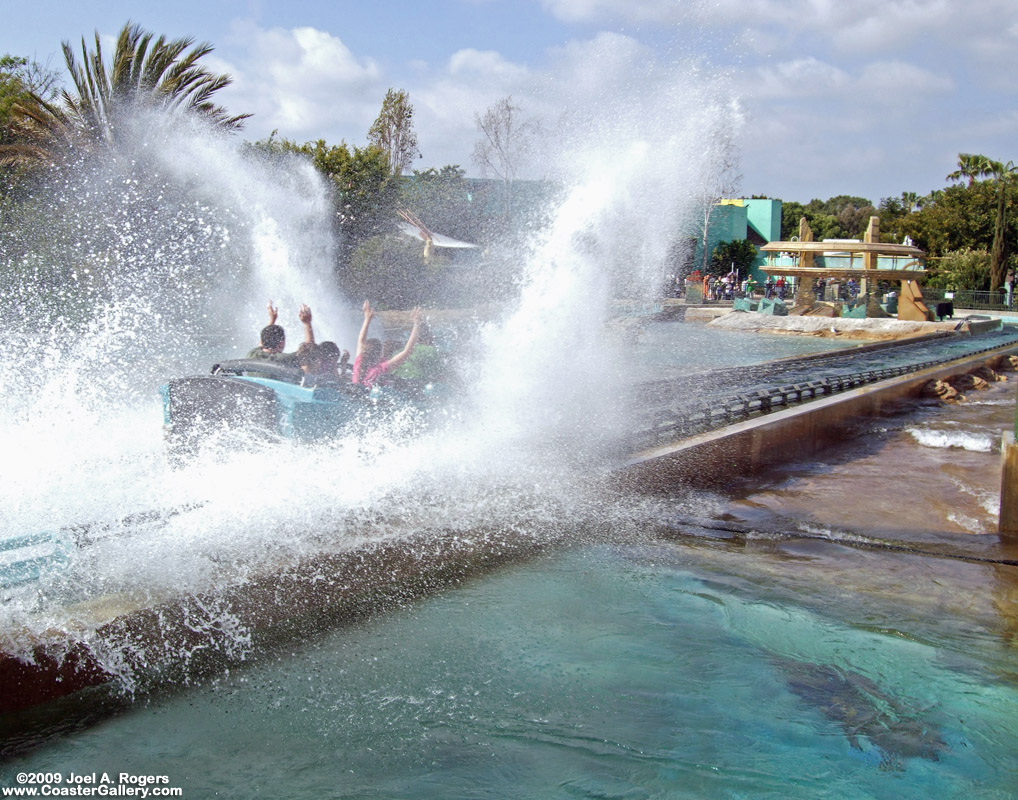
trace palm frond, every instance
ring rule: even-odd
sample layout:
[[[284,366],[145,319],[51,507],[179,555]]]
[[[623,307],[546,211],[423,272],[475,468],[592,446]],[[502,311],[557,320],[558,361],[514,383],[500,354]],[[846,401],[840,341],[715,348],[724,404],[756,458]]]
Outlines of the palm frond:
[[[146,105],[165,109],[169,113],[197,114],[215,126],[227,130],[238,129],[249,114],[230,116],[226,110],[211,101],[214,94],[232,82],[230,76],[211,73],[199,62],[214,49],[207,41],[195,45],[191,36],[168,40],[162,36],[157,38],[129,20],[118,35],[112,59],[107,65],[97,30],[93,49],[81,38],[80,61],[70,43],[63,42],[63,55],[74,89],[62,91],[59,104],[48,104],[37,98],[16,108],[15,149],[0,158],[26,158],[33,153],[41,160],[54,161],[55,153],[43,154],[47,147],[87,147],[115,143],[123,126],[118,120],[133,108]]]

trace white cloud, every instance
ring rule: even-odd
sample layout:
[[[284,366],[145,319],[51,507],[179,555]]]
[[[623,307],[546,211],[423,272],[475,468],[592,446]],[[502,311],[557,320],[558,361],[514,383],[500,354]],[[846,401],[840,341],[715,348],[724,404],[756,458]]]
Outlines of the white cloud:
[[[543,125],[547,136],[645,136],[656,142],[661,128],[708,130],[711,114],[738,128],[737,116],[725,111],[733,85],[751,120],[740,143],[746,154],[744,171],[756,182],[746,190],[809,199],[810,184],[847,182],[844,191],[863,194],[901,191],[866,188],[905,182],[894,176],[894,164],[934,164],[935,179],[946,169],[938,163],[944,150],[985,152],[1004,159],[1017,156],[1003,140],[1010,123],[1006,104],[992,125],[986,113],[988,92],[999,79],[998,95],[1013,94],[1008,71],[994,68],[1017,58],[1018,17],[1003,0],[970,0],[967,7],[976,19],[989,8],[1001,14],[999,25],[982,25],[978,36],[967,35],[978,27],[962,6],[946,0],[860,0],[851,4],[826,0],[626,0],[541,0],[555,18],[606,27],[581,39],[564,35],[561,45],[512,57],[508,51],[460,46],[440,60],[400,59],[397,50],[385,64],[353,51],[340,37],[318,28],[260,29],[251,25],[236,29],[230,63],[214,67],[234,74],[238,81],[220,99],[233,113],[256,112],[247,129],[250,138],[260,138],[276,127],[282,136],[303,141],[313,137],[362,145],[388,86],[408,90],[425,167],[456,163],[475,173],[469,158],[478,135],[474,118],[507,94]],[[996,132],[980,137],[950,121],[951,115],[981,121]],[[809,166],[806,173],[777,166],[791,157]],[[634,24],[628,33],[608,29],[619,21]],[[697,48],[715,48],[697,61]]]
[[[234,29],[234,40],[247,42],[238,63],[223,65],[234,77],[234,84],[222,93],[232,111],[256,114],[247,127],[261,135],[277,128],[281,136],[301,141],[326,135],[330,131],[343,131],[341,138],[364,135],[381,105],[385,90],[383,70],[373,59],[356,57],[338,37],[311,27],[260,29],[246,23]]]
[[[654,55],[633,38],[613,33],[602,33],[589,40],[573,41],[551,50],[543,70],[535,71],[492,51],[462,50],[453,54],[441,69],[428,76],[410,92],[419,123],[417,127],[422,152],[430,163],[439,152],[447,154],[440,163],[457,163],[469,169],[473,144],[478,136],[475,118],[500,99],[511,94],[526,116],[535,119],[547,130],[555,129],[564,115],[571,114],[592,118],[613,112],[613,106],[623,97],[637,95],[650,89],[645,68]]]
[[[416,116],[415,125],[424,162],[429,166],[456,164],[471,171],[470,157],[476,135],[475,114],[483,114],[486,108],[505,95],[520,95],[532,82],[532,75],[525,66],[511,62],[497,52],[465,49],[454,52],[443,65],[432,71],[424,67],[409,90]]]
[[[948,77],[936,74],[913,64],[897,61],[872,62],[864,68],[858,82],[858,87],[864,97],[880,103],[913,103],[928,95],[947,94],[953,91],[955,87],[954,81]]]
[[[690,25],[727,30],[736,41],[747,43],[753,51],[764,52],[766,44],[788,47],[794,41],[807,52],[821,53],[832,48],[846,54],[900,51],[915,46],[940,46],[975,47],[1001,55],[1009,46],[1013,52],[1015,31],[1018,26],[1018,5],[1009,0],[854,0],[731,0],[542,0],[543,7],[556,18],[569,23],[638,25],[650,23],[672,27]]]
[[[773,66],[764,66],[748,74],[740,83],[740,88],[743,93],[758,99],[797,97],[809,97],[817,95],[830,95],[841,91],[850,84],[851,80],[847,72],[831,64],[810,57],[780,63]]]
[[[416,112],[416,127],[425,165],[459,164],[474,173],[470,158],[478,133],[474,118],[500,99],[510,94],[526,116],[542,125],[546,153],[535,155],[530,175],[560,167],[565,141],[587,147],[592,141],[610,147],[614,140],[623,145],[627,136],[660,142],[707,123],[707,117],[722,117],[729,121],[738,116],[729,104],[729,91],[718,83],[716,75],[669,57],[665,59],[633,37],[604,31],[588,39],[571,41],[549,50],[539,69],[526,67],[492,51],[462,50],[454,53],[440,69],[418,76],[418,82],[409,89]]]
[[[700,7],[705,4],[699,0],[663,2],[659,0],[542,0],[542,6],[555,17],[568,22],[595,22],[617,19],[635,23],[652,22],[667,24],[676,22],[689,15],[691,7]]]
[[[526,79],[528,72],[525,67],[511,62],[495,51],[481,51],[473,49],[462,49],[453,54],[448,61],[447,71],[449,75],[472,82],[479,80],[507,83],[520,82]]]

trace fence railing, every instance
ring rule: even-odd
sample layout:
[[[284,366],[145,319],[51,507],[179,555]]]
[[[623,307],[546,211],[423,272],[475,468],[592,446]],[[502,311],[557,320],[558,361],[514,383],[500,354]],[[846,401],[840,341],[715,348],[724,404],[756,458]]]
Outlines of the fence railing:
[[[1018,297],[1012,296],[1010,305],[1007,301],[1007,294],[1003,289],[995,292],[968,290],[956,290],[952,292],[947,290],[928,287],[923,286],[921,291],[926,304],[941,302],[945,300],[952,300],[955,308],[1001,311],[1018,310]],[[946,296],[953,293],[953,299]]]

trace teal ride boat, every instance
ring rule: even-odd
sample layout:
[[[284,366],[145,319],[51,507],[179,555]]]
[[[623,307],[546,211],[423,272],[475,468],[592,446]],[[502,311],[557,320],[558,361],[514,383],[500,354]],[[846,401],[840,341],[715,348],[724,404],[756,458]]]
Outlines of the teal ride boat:
[[[422,381],[404,380],[370,388],[351,383],[348,378],[335,380],[310,377],[298,369],[261,359],[240,359],[215,363],[210,374],[174,379],[159,388],[162,396],[165,437],[171,462],[179,463],[193,454],[209,437],[232,431],[306,443],[312,443],[360,433],[383,424],[395,411],[426,411],[441,394],[433,384]]]

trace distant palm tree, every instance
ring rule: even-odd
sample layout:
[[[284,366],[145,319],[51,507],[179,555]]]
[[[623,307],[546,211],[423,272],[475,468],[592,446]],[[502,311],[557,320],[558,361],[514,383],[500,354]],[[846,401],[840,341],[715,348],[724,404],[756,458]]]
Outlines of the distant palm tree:
[[[1006,197],[1009,185],[1018,175],[1018,167],[1011,160],[1005,163],[988,160],[987,166],[997,184],[997,209],[991,255],[990,281],[991,285],[990,290],[994,291],[1003,286],[1006,278],[1007,246],[1005,223]]]
[[[901,192],[902,204],[907,213],[912,213],[917,207],[921,207],[920,202],[921,199],[916,192]]]
[[[991,161],[984,155],[960,153],[958,159],[958,169],[946,175],[946,180],[960,180],[964,178],[968,180],[968,185],[971,187],[976,179],[992,175]]]
[[[123,129],[122,122],[125,112],[142,106],[200,115],[221,129],[238,129],[249,115],[232,116],[211,101],[212,95],[232,82],[229,76],[210,73],[197,62],[214,49],[207,42],[191,47],[194,39],[184,38],[168,41],[163,36],[153,41],[154,36],[129,21],[120,32],[111,64],[104,62],[98,30],[95,35],[95,51],[89,51],[83,37],[81,45],[82,62],[80,66],[69,43],[62,43],[65,60],[76,93],[63,90],[60,102],[49,102],[33,93],[14,108],[16,143],[0,152],[0,161],[54,161],[69,147],[90,148],[114,143]]]

